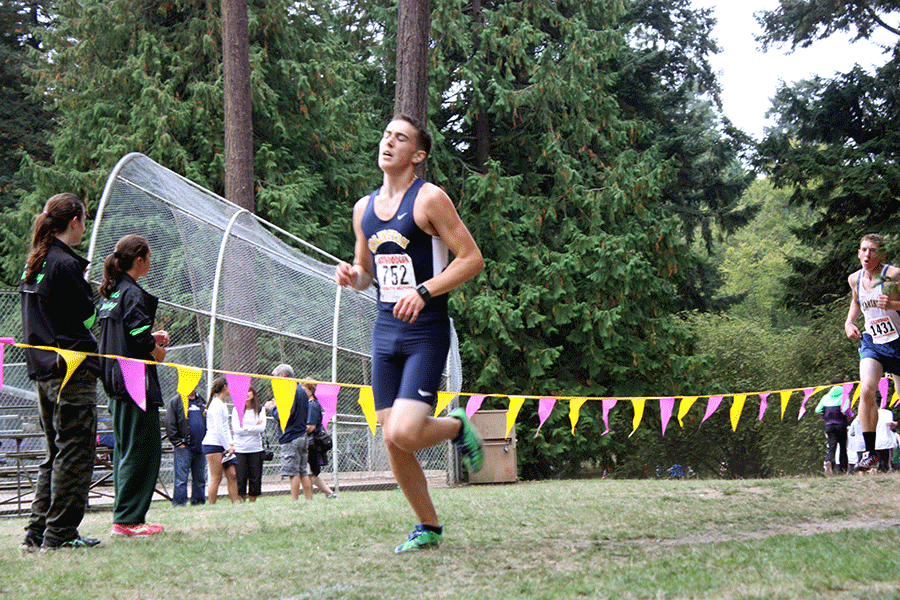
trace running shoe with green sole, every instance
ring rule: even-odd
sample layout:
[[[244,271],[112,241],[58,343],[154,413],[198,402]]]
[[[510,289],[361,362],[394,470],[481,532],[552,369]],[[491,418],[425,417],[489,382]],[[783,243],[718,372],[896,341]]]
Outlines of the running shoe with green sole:
[[[476,473],[482,469],[484,461],[484,447],[482,439],[467,416],[464,408],[457,408],[450,412],[449,416],[459,419],[462,423],[462,427],[460,435],[453,441],[460,453],[463,465],[469,474]]]
[[[421,524],[418,524],[412,533],[407,536],[407,540],[403,543],[395,548],[395,553],[401,553],[427,550],[439,547],[443,539],[443,535],[425,529]]]
[[[66,541],[59,541],[48,537],[44,537],[41,548],[41,552],[55,551],[62,549],[69,549],[92,548],[97,546],[102,542],[98,539],[90,538],[85,538],[78,536],[74,538]]]

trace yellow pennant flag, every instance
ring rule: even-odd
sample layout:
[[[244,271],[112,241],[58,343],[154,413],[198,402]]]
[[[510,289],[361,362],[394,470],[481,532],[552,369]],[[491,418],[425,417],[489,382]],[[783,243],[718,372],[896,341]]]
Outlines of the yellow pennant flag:
[[[276,378],[271,379],[273,393],[282,431],[285,431],[286,427],[295,398],[296,389],[298,384],[296,380]]]
[[[735,431],[748,394],[739,394],[734,396],[730,414],[733,431]]]
[[[202,371],[198,369],[177,364],[176,368],[178,375],[177,393],[179,393],[182,399],[186,418],[188,415],[189,401],[188,396],[197,386],[202,377]]]
[[[576,425],[580,417],[580,409],[587,400],[586,398],[578,398],[570,400],[570,408],[569,415],[571,426],[571,433],[574,435]]]
[[[784,390],[780,392],[781,402],[781,420],[783,420],[786,408],[788,404],[789,399],[792,394],[792,390]]]
[[[857,385],[852,398],[851,405],[851,406],[855,406],[858,401],[860,397],[861,391],[861,384]]]
[[[359,395],[358,402],[361,408],[373,435],[376,433],[377,421],[377,417],[375,409],[373,393],[371,387],[362,387],[359,391]]]
[[[438,398],[434,414],[435,418],[444,410],[457,395],[452,392],[438,391]]]
[[[510,396],[509,399],[509,408],[507,413],[506,426],[506,437],[508,438],[511,430],[514,425],[519,412],[524,403],[524,397]]]
[[[634,410],[633,425],[633,429],[629,436],[633,435],[639,426],[641,422],[645,406],[646,399],[632,399],[632,402]]]
[[[898,393],[896,388],[895,386],[894,391],[894,392],[889,404],[892,408],[900,399],[900,397],[898,397]]]
[[[687,414],[692,406],[698,398],[698,396],[693,396],[691,397],[684,397],[679,404],[679,408],[677,418],[681,427],[684,427],[683,423],[683,419]]]
[[[80,352],[64,349],[56,349],[57,353],[62,356],[66,364],[66,374],[63,380],[57,400],[59,402],[62,390],[78,367],[86,358],[86,354]]]

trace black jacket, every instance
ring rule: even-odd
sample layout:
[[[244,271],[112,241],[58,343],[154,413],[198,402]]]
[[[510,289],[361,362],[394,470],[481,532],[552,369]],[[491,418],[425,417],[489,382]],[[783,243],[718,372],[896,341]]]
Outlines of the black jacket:
[[[128,274],[124,274],[122,279],[107,299],[102,302],[99,312],[100,326],[100,336],[99,345],[101,354],[148,360],[154,360],[150,353],[157,346],[152,334],[159,299],[144,290]],[[101,358],[101,376],[106,392],[112,398],[131,401],[127,391],[118,361],[114,358]],[[163,407],[163,403],[158,378],[156,365],[147,364],[145,368],[145,379],[147,406]]]
[[[93,301],[91,288],[83,275],[89,263],[61,241],[54,238],[41,271],[33,283],[25,283],[24,275],[19,287],[24,338],[23,343],[38,346],[48,346],[96,354],[98,350],[97,340],[90,330],[97,314]],[[25,355],[28,375],[31,380],[44,381],[65,376],[66,372],[65,362],[57,352],[30,349],[25,349]],[[88,356],[81,365],[96,375],[101,370],[97,356]]]
[[[184,406],[182,398],[180,394],[176,394],[169,402],[164,420],[166,433],[169,440],[173,446],[177,447],[183,445],[190,447],[194,445],[199,446],[202,440],[192,440],[191,435],[189,418],[185,416]],[[204,399],[197,393],[194,398],[189,400],[189,405],[195,405],[199,407],[201,411],[205,411],[206,403]]]

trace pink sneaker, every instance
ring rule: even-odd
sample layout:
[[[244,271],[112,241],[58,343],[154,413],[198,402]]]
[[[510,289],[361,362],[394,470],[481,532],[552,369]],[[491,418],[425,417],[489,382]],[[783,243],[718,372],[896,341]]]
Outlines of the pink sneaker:
[[[114,524],[111,533],[113,535],[132,537],[146,537],[163,532],[164,528],[162,525],[136,524],[127,525],[121,524]]]

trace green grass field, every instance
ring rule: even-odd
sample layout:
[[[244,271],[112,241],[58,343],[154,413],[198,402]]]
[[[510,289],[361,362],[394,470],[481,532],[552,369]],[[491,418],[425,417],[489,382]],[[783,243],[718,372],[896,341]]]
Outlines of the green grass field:
[[[308,598],[386,599],[399,598],[497,599],[626,598],[900,598],[900,478],[889,474],[851,477],[726,481],[654,481],[576,480],[433,490],[433,496],[445,523],[445,543],[439,550],[395,556],[393,551],[415,522],[400,491],[342,493],[339,499],[292,502],[287,496],[264,497],[254,504],[175,509],[164,503],[153,504],[148,520],[166,525],[166,533],[150,540],[119,539],[109,536],[111,512],[88,513],[81,534],[104,540],[97,549],[25,555],[18,553],[25,519],[0,519],[0,598],[23,599],[298,600]]]

